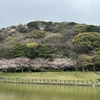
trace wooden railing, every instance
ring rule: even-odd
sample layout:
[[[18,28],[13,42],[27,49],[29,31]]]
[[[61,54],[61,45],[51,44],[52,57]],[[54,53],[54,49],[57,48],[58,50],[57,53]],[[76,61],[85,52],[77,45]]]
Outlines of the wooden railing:
[[[72,85],[85,86],[100,86],[100,81],[98,80],[93,81],[91,80],[65,80],[61,79],[63,80],[55,79],[29,79],[15,78],[10,78],[2,77],[1,75],[0,80],[0,82],[10,83],[14,83],[27,84],[46,84],[59,85]]]

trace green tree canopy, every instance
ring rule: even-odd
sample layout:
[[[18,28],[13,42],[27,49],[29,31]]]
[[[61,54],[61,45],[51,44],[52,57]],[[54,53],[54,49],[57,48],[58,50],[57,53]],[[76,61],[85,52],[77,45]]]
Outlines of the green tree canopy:
[[[80,32],[86,32],[87,28],[87,25],[83,24],[76,24],[74,28],[75,31]]]
[[[37,30],[33,32],[32,32],[29,37],[30,38],[38,39],[44,37],[45,32],[41,30]]]
[[[12,51],[13,55],[14,58],[19,57],[30,57],[30,52],[26,45],[20,44],[16,44],[18,45],[15,45]]]
[[[8,36],[5,40],[6,44],[11,45],[15,45],[17,42],[17,38],[11,37],[13,36]]]
[[[50,42],[52,41],[52,43],[59,43],[60,41],[63,37],[61,34],[57,33],[51,33],[47,34],[47,36],[45,37],[45,41]]]
[[[44,45],[39,45],[38,48],[38,53],[39,53],[38,57],[48,58],[52,58],[52,54],[55,50],[54,46],[52,45],[46,44],[42,44]]]
[[[80,33],[73,38],[72,43],[77,46],[86,46],[91,50],[95,49],[96,48],[100,47],[100,33],[94,32],[87,32],[83,33]]]
[[[34,22],[29,22],[27,25],[29,29],[34,29],[32,28],[39,29],[38,24],[38,22],[36,21]]]
[[[29,48],[33,48],[38,47],[38,44],[34,42],[35,43],[28,43],[27,46]]]
[[[100,65],[100,51],[99,51],[96,53],[95,54],[93,58],[94,62],[96,65]]]
[[[100,26],[89,25],[87,28],[87,32],[99,32],[100,34]]]
[[[30,51],[30,58],[29,56],[30,59],[34,58],[38,56],[38,51],[37,50],[38,44],[34,42],[35,43],[29,43],[28,42],[27,47]]]
[[[76,64],[78,67],[82,67],[84,72],[84,67],[90,63],[92,62],[91,58],[89,57],[85,54],[81,54],[81,56],[80,54],[77,60],[76,59]]]
[[[21,33],[25,33],[29,32],[29,28],[28,27],[21,24],[17,26],[17,31]]]

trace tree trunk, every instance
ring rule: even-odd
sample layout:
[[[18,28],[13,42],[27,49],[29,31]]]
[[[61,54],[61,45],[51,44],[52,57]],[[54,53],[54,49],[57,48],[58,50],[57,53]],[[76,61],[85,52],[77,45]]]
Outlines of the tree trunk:
[[[83,66],[83,73],[85,71]]]
[[[7,73],[7,69],[5,69],[5,73]]]
[[[22,74],[23,72],[23,67],[22,69]]]
[[[78,68],[76,66],[76,75],[78,72]]]
[[[75,66],[76,75],[78,72],[78,68],[75,64],[74,66]]]
[[[93,69],[95,73],[95,64],[93,64]]]

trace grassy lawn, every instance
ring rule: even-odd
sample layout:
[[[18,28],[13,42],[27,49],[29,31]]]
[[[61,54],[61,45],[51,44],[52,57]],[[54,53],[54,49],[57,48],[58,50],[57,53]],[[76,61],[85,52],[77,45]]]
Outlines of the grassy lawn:
[[[23,79],[28,78],[26,79],[30,78],[34,78],[35,80],[35,78],[40,79],[58,79],[73,80],[90,80],[90,79],[94,80],[100,78],[100,76],[99,76],[93,72],[78,72],[77,76],[75,72],[40,72],[26,73],[5,73],[7,74],[3,73],[0,72],[0,76],[3,76],[9,78],[25,78]]]

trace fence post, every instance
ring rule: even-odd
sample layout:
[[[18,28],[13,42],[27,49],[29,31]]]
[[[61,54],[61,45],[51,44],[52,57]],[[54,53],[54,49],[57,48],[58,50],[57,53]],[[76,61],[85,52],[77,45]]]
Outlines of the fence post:
[[[78,83],[79,85],[79,80],[77,81]]]
[[[64,80],[64,84],[66,85],[66,80]]]
[[[40,78],[40,82],[41,84],[41,80]]]
[[[28,83],[30,83],[30,79],[28,79]]]
[[[74,85],[74,81],[73,79],[73,83]]]
[[[60,83],[61,85],[61,81],[60,79]]]
[[[82,85],[84,82],[85,81],[82,81]]]
[[[96,85],[98,85],[98,81],[96,79]]]
[[[87,80],[87,84],[88,86],[88,82]]]
[[[34,83],[34,79],[32,79],[32,83]]]
[[[57,79],[55,79],[56,84],[55,82],[56,85],[57,83]]]
[[[44,78],[44,82],[45,84],[45,80]]]
[[[91,85],[93,85],[93,81],[91,81]]]

